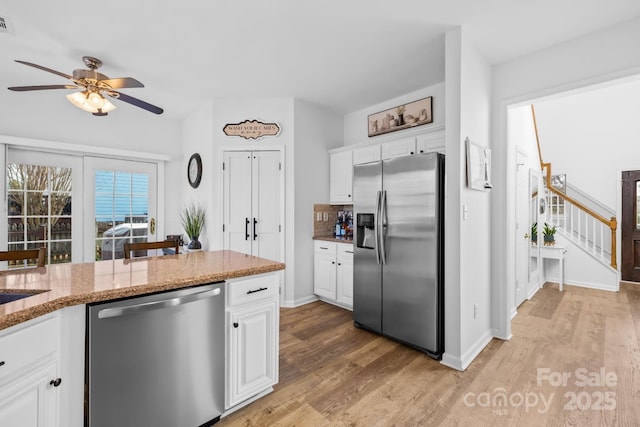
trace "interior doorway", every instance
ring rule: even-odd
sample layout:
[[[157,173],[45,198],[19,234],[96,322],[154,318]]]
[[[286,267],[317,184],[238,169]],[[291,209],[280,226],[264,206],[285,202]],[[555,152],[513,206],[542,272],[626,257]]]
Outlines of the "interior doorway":
[[[621,224],[621,279],[627,281],[640,282],[640,212],[639,208],[640,184],[640,170],[622,172],[622,201]]]

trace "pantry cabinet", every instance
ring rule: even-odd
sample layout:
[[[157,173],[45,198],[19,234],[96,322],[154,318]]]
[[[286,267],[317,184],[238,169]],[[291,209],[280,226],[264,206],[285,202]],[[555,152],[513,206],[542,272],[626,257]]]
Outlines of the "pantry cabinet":
[[[325,301],[345,308],[352,309],[353,305],[353,244],[349,243],[341,243],[316,240],[314,243],[314,293]]]

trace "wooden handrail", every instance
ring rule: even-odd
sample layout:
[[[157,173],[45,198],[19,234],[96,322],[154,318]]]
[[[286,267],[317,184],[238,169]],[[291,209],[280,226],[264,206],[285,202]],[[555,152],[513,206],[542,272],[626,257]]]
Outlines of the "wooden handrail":
[[[608,219],[597,213],[576,200],[558,190],[551,185],[551,178],[552,174],[551,169],[551,163],[545,162],[542,159],[538,130],[534,106],[531,103],[531,109],[539,156],[541,168],[541,170],[546,170],[545,176],[546,188],[552,193],[567,201],[589,215],[603,223],[609,227],[611,232],[611,260],[610,264],[612,268],[617,269],[617,257],[616,253],[617,243],[617,220],[615,216]]]

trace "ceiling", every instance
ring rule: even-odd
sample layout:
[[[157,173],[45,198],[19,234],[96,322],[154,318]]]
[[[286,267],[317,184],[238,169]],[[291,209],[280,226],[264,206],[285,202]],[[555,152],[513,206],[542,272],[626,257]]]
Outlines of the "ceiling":
[[[219,1],[113,0],[105,4],[64,0],[5,1],[0,7],[0,16],[8,18],[13,34],[0,34],[0,87],[65,83],[64,78],[16,63],[14,59],[29,61],[69,74],[75,68],[85,68],[80,57],[87,55],[101,59],[104,64],[100,71],[110,77],[133,77],[145,83],[146,88],[128,89],[122,91],[164,108],[163,118],[180,120],[208,99],[222,97],[295,97],[319,104],[342,114],[353,111],[444,80],[444,32],[456,26],[463,26],[469,37],[491,63],[499,63],[640,16],[640,3],[636,0],[611,0],[607,2],[591,0],[540,0],[536,2],[517,0],[397,0],[392,2],[376,0],[329,0],[312,2],[303,0],[245,0]],[[16,105],[28,104],[32,112],[42,105],[50,109],[55,105],[67,103],[61,90],[16,93],[4,90],[2,98]],[[124,111],[136,108],[114,100]]]

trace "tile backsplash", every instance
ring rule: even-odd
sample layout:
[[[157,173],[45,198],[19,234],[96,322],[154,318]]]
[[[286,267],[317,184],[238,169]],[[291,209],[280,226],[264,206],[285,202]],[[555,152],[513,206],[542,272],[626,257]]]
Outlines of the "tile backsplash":
[[[335,226],[339,211],[352,211],[352,205],[340,205],[318,204],[314,204],[313,220],[314,228],[314,237],[326,237],[333,236],[335,232]]]

